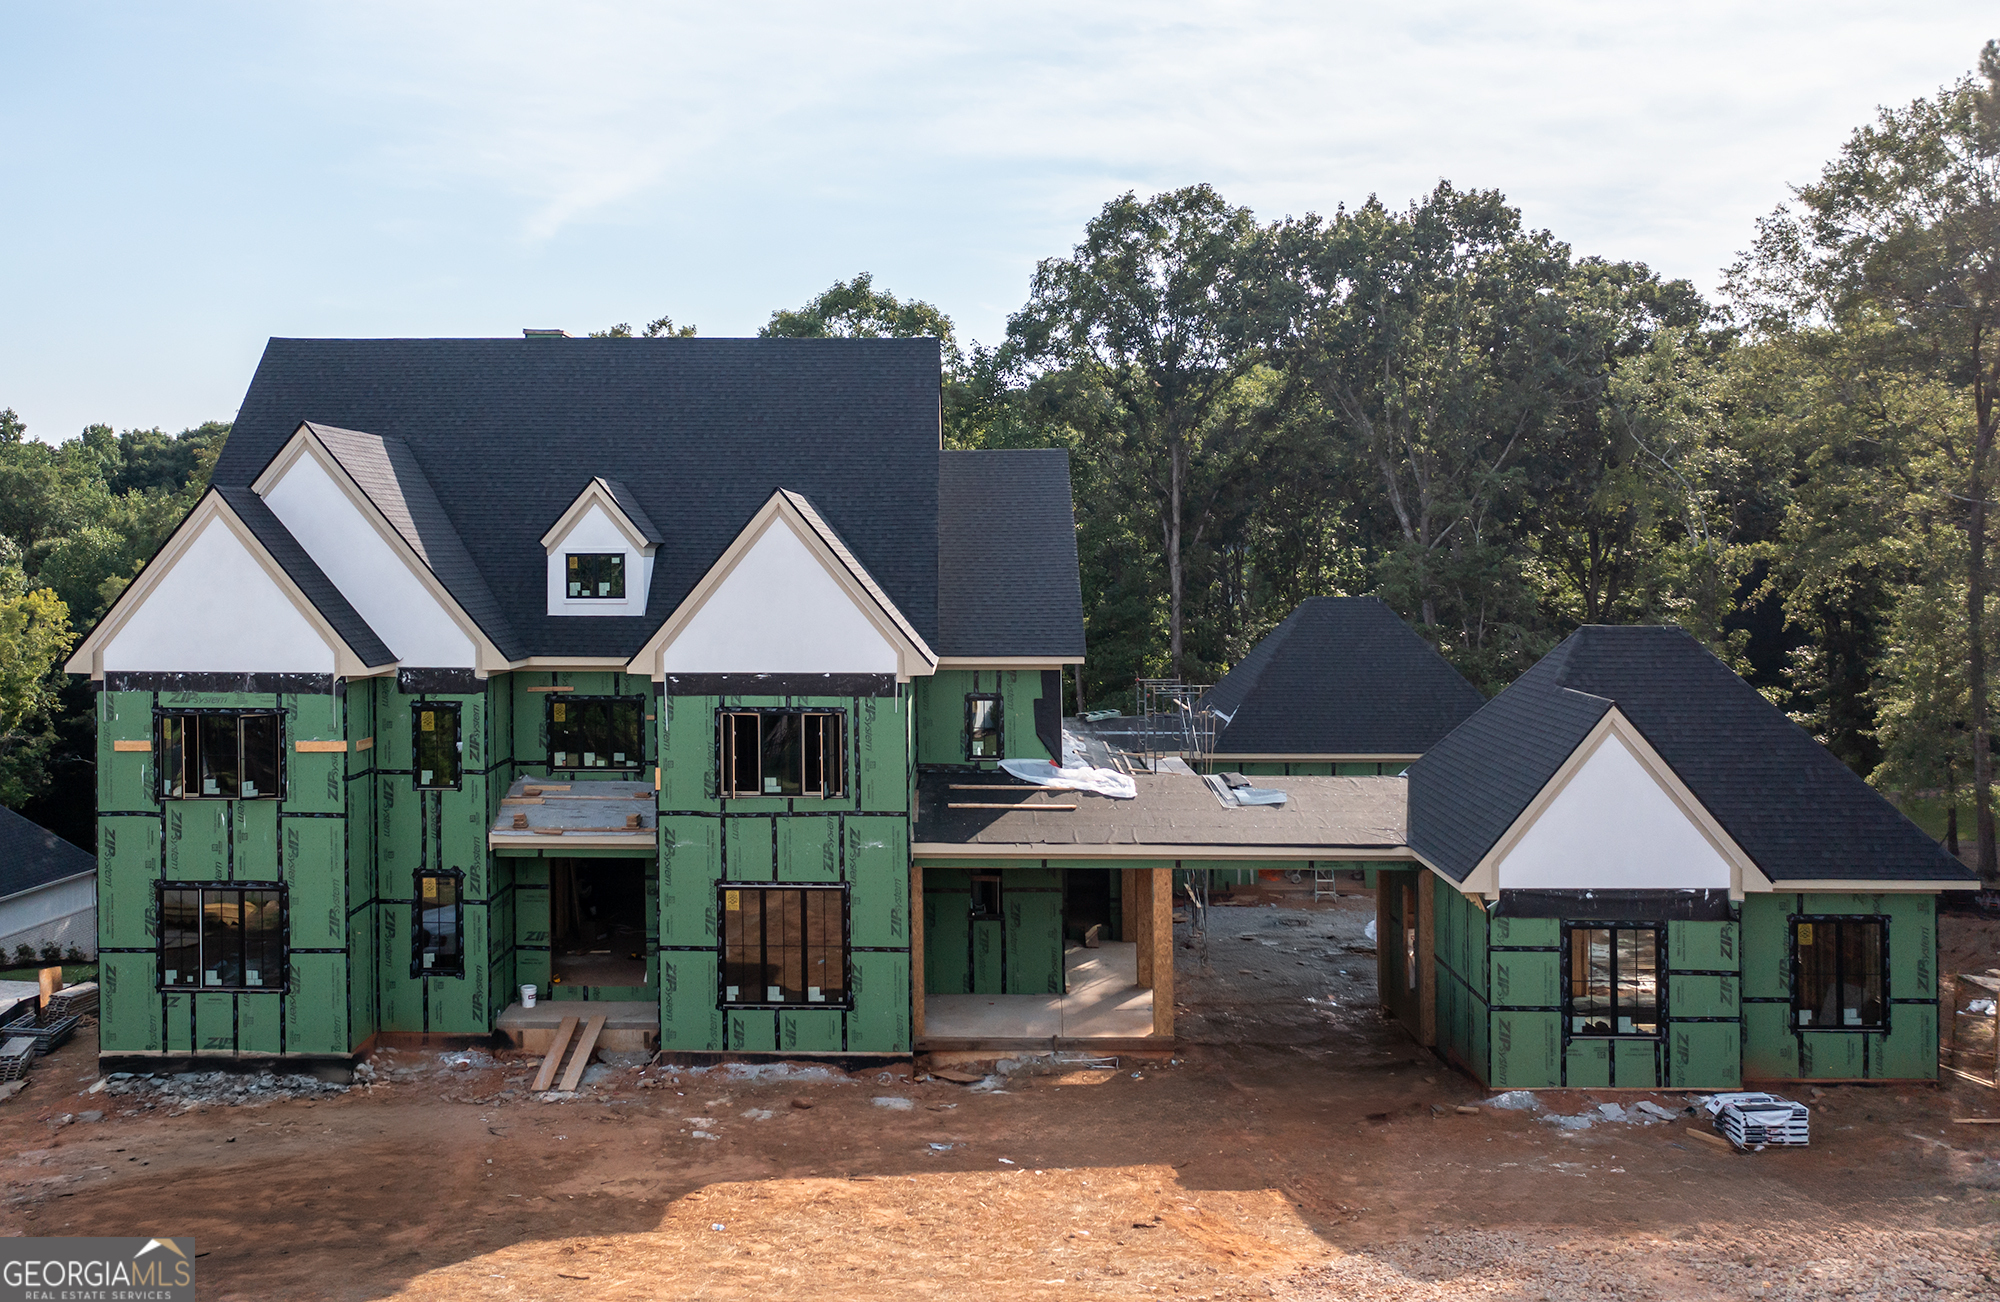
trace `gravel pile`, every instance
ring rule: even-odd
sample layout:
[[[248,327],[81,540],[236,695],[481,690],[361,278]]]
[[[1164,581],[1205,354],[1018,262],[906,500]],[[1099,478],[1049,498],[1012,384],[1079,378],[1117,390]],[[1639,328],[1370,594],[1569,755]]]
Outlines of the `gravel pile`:
[[[151,1074],[115,1073],[107,1077],[103,1093],[132,1097],[142,1110],[165,1106],[261,1104],[276,1101],[328,1097],[345,1093],[349,1086],[321,1081],[308,1074],[275,1074],[268,1071],[253,1075],[219,1072],[201,1073]]]
[[[1420,1242],[1388,1245],[1304,1270],[1274,1287],[1273,1296],[1291,1302],[1365,1298],[1372,1302],[1457,1302],[1461,1299],[1522,1299],[1526,1302],[1602,1302],[1603,1298],[1672,1300],[1719,1298],[1806,1302],[1838,1298],[1854,1302],[1940,1302],[2000,1296],[2000,1257],[1969,1235],[1935,1232],[1858,1231],[1845,1227],[1836,1237],[1780,1232],[1751,1241],[1730,1235],[1670,1240],[1552,1235],[1544,1233],[1446,1230]]]

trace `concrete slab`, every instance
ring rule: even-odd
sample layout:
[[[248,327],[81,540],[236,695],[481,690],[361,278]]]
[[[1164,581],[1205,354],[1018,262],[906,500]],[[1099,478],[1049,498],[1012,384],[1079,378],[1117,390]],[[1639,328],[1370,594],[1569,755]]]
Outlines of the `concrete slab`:
[[[546,1054],[563,1017],[606,1016],[605,1028],[597,1039],[598,1049],[631,1052],[658,1048],[659,1006],[652,1001],[609,1001],[539,1000],[534,1008],[528,1009],[516,1002],[507,1008],[496,1018],[496,1028],[515,1048]]]
[[[1046,1042],[1051,1049],[1057,1040],[1100,1039],[1131,1040],[1150,1036],[1153,1026],[1153,990],[1136,985],[1137,946],[1129,942],[1107,942],[1099,948],[1070,947],[1064,955],[1069,988],[1067,995],[926,995],[924,1041],[952,1042],[955,1047],[967,1041],[1014,1041],[1007,1048],[1031,1047],[1022,1042]]]

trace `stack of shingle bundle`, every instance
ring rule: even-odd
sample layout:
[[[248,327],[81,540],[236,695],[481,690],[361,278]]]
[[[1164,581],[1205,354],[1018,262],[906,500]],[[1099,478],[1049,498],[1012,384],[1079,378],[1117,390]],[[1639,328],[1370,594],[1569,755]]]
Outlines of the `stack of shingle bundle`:
[[[1805,1106],[1767,1093],[1740,1092],[1714,1095],[1706,1103],[1716,1127],[1738,1149],[1772,1145],[1805,1146],[1809,1143],[1809,1112]]]

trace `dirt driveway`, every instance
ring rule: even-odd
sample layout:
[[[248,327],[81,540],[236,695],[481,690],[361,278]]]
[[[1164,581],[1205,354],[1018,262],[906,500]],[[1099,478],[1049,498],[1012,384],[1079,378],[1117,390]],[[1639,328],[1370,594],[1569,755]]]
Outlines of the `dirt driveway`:
[[[1815,1103],[1811,1149],[1739,1155],[1689,1135],[1685,1122],[1605,1120],[1597,1104],[1631,1105],[1629,1092],[1544,1094],[1539,1110],[1506,1110],[1383,1024],[1373,1007],[1373,956],[1362,952],[1363,901],[1316,908],[1216,908],[1206,948],[1178,951],[1184,1055],[1176,1062],[1018,1072],[975,1085],[910,1080],[908,1070],[848,1072],[790,1066],[672,1071],[618,1067],[566,1102],[527,1097],[531,1060],[405,1051],[376,1057],[377,1084],[319,1096],[220,1103],[144,1089],[95,1092],[94,1047],[85,1036],[35,1067],[31,1089],[0,1105],[0,1231],[15,1234],[192,1234],[205,1296],[224,1298],[1078,1298],[1992,1298],[2000,1293],[2000,1127],[1955,1125],[1953,1117],[2000,1117],[2000,1094],[1977,1086],[1828,1088]],[[1687,1100],[1663,1093],[1643,1096],[1674,1112]]]

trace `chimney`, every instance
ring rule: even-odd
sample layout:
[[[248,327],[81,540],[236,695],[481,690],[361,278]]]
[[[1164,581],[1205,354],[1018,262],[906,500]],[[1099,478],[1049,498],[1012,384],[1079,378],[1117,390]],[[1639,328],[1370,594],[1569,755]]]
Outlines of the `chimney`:
[[[571,338],[567,331],[559,328],[548,329],[524,328],[522,333],[524,338]]]

